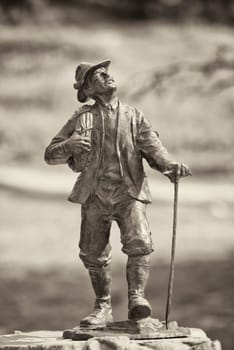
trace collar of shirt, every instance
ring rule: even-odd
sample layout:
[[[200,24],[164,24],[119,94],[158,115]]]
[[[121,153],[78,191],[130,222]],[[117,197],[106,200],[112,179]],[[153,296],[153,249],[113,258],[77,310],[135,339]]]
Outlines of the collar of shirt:
[[[114,99],[116,100],[112,101],[112,103],[108,103],[106,104],[100,101],[98,102],[99,106],[102,106],[100,107],[108,112],[110,112],[114,113],[117,109],[119,105],[119,101],[118,99]]]

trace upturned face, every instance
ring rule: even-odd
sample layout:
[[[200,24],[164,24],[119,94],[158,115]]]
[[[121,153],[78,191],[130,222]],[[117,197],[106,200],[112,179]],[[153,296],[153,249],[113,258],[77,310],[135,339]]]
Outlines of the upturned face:
[[[114,90],[116,90],[117,86],[115,81],[113,77],[109,74],[107,68],[103,67],[96,69],[92,74],[89,80],[89,85],[95,94],[102,94],[110,92]]]

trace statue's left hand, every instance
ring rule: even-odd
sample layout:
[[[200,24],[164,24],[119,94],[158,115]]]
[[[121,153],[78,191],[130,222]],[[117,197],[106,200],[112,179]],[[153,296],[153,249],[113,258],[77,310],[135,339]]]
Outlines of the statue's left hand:
[[[166,171],[163,172],[163,174],[169,178],[171,182],[175,182],[177,178],[184,177],[191,175],[193,175],[192,174],[188,166],[184,163],[172,162],[172,163],[168,165]]]

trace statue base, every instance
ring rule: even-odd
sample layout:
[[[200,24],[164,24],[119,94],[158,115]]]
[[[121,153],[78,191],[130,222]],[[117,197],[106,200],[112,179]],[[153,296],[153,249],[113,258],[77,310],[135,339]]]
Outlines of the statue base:
[[[127,336],[115,334],[114,336],[105,336],[100,332],[100,337],[96,336],[87,340],[81,341],[74,341],[70,339],[63,339],[61,331],[43,331],[25,332],[17,331],[13,334],[0,335],[0,350],[85,350],[89,349],[104,350],[131,350],[135,349],[140,350],[202,350],[221,350],[221,343],[217,340],[213,341],[209,339],[201,329],[194,328],[190,328],[191,336],[165,339],[155,339],[131,340]],[[123,324],[121,321],[121,328]]]
[[[81,340],[86,340],[93,337],[108,336],[125,336],[132,340],[153,339],[181,338],[191,336],[191,332],[189,328],[181,327],[178,326],[177,321],[169,322],[167,329],[165,322],[161,322],[157,319],[154,319],[149,317],[144,319],[138,320],[131,320],[115,322],[111,322],[105,326],[76,327],[72,329],[68,329],[63,332],[64,339]]]

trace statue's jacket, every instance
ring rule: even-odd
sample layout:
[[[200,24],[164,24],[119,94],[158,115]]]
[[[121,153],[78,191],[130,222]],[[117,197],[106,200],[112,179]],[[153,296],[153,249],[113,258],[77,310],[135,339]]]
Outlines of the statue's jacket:
[[[46,149],[45,154],[45,159],[48,164],[62,164],[67,163],[72,170],[80,173],[68,199],[73,202],[84,204],[91,194],[95,193],[95,189],[97,185],[97,175],[101,164],[103,148],[105,137],[104,118],[102,110],[96,102],[94,105],[84,105],[77,111],[73,115],[67,122],[61,130],[52,140]],[[173,161],[158,137],[158,133],[153,130],[149,122],[139,110],[135,108],[119,102],[119,109],[117,119],[116,141],[115,139],[117,156],[119,165],[120,175],[127,187],[129,195],[134,198],[145,203],[151,203],[151,196],[143,166],[143,158],[146,159],[151,167],[161,172],[166,171],[168,167]],[[66,140],[75,133],[86,136],[90,135],[91,143],[91,151],[85,154],[78,154],[72,155],[66,146]]]

